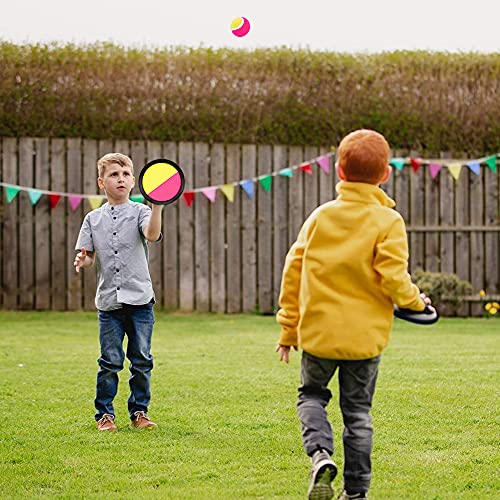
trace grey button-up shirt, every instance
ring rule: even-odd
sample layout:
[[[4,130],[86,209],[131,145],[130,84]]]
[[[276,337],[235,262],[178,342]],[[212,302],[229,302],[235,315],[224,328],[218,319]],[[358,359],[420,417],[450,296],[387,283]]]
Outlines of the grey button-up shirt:
[[[149,303],[154,297],[154,293],[148,267],[148,243],[143,233],[151,215],[151,209],[146,205],[128,200],[122,204],[113,206],[107,203],[87,214],[82,224],[76,245],[75,250],[79,251],[82,247],[89,251],[95,251],[98,280],[95,302],[98,309],[106,311],[121,308],[122,304],[141,305]],[[158,241],[162,239],[161,234]]]

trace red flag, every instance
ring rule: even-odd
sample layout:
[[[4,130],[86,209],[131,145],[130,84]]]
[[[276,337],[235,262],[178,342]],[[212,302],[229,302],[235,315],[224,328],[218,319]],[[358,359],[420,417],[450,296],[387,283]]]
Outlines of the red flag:
[[[310,175],[312,175],[312,169],[310,164],[308,163],[309,164],[300,165],[300,169]]]
[[[195,194],[194,192],[184,192],[183,195],[185,202],[188,207],[190,207],[193,201]]]
[[[54,194],[50,194],[49,197],[50,205],[51,209],[55,208],[61,198],[61,195]]]
[[[422,159],[418,158],[411,158],[410,160],[411,166],[414,172],[416,173],[422,164]]]

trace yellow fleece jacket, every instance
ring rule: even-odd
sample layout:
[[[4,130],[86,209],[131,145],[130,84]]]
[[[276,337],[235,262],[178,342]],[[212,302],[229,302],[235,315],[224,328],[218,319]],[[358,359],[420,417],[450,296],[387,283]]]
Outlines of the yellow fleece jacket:
[[[318,357],[336,359],[366,359],[379,355],[387,345],[393,320],[393,304],[421,312],[425,306],[417,286],[413,284],[408,273],[408,248],[406,230],[402,216],[392,208],[396,203],[377,186],[365,183],[341,182],[336,185],[337,198],[318,207],[303,224],[297,239],[288,252],[283,273],[277,320],[281,326],[280,345],[297,346]]]

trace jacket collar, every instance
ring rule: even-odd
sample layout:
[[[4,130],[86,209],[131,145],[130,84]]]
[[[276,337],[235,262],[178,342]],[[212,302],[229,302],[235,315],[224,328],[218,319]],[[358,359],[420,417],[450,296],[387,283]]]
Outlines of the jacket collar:
[[[365,183],[341,181],[336,186],[336,190],[338,194],[337,199],[347,201],[369,204],[377,204],[393,208],[397,204],[379,187],[375,185]]]

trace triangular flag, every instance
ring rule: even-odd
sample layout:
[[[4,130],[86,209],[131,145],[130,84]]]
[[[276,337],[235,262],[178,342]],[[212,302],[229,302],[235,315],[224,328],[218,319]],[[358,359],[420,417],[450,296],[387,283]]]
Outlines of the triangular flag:
[[[240,182],[241,187],[242,187],[248,196],[249,198],[253,198],[254,192],[254,182],[251,180],[247,180]]]
[[[485,160],[485,162],[491,170],[491,171],[495,173],[497,172],[497,168],[496,163],[497,163],[497,159],[496,155],[493,155],[491,156]]]
[[[141,203],[145,202],[144,201],[144,197],[142,196],[143,195],[138,194],[130,196],[130,200],[134,202]]]
[[[389,163],[394,167],[399,170],[402,170],[404,166],[405,160],[404,158],[392,158]]]
[[[299,168],[303,171],[310,175],[312,175],[312,169],[310,164],[308,163],[303,165],[302,166],[301,164]]]
[[[194,199],[195,195],[195,193],[193,192],[184,192],[183,195],[185,202],[188,207],[190,207]]]
[[[103,198],[100,196],[93,196],[88,198],[89,203],[91,208],[94,210],[98,208],[102,205],[103,202]]]
[[[420,167],[422,163],[422,159],[418,158],[411,158],[410,160],[411,166],[414,172],[417,173],[417,172]]]
[[[33,190],[29,189],[28,192],[29,197],[32,204],[32,205],[36,205],[36,204],[39,200],[41,197],[43,193],[37,190]]]
[[[329,158],[328,155],[326,155],[317,159],[317,162],[320,167],[325,173],[329,174],[330,172]]]
[[[264,176],[259,178],[259,181],[264,190],[264,191],[269,192],[271,188],[272,182],[272,175],[267,175],[269,176]]]
[[[69,196],[69,204],[72,211],[75,211],[76,209],[79,205],[83,198],[80,196]]]
[[[480,163],[477,161],[472,161],[467,163],[466,162],[467,167],[473,172],[477,175],[481,174],[480,173]]]
[[[61,195],[57,194],[50,194],[49,196],[49,200],[51,209],[54,209],[57,205],[60,199],[61,199]]]
[[[221,187],[221,190],[226,197],[230,202],[233,202],[234,200],[234,185],[232,184],[226,184]]]
[[[437,174],[438,174],[442,167],[442,165],[438,163],[430,163],[429,166],[430,173],[432,178],[436,178]]]
[[[290,179],[293,175],[293,172],[291,168],[286,168],[284,169],[283,169],[278,172],[280,176],[289,177]]]
[[[13,200],[20,190],[20,188],[7,186],[5,189],[6,190],[7,202],[9,203]]]
[[[459,175],[462,168],[462,164],[458,163],[455,163],[447,165],[448,169],[449,170],[451,175],[453,176],[455,180],[458,180]]]
[[[211,203],[214,203],[215,201],[217,190],[217,188],[213,187],[207,187],[209,188],[202,189],[202,193],[209,199]]]

